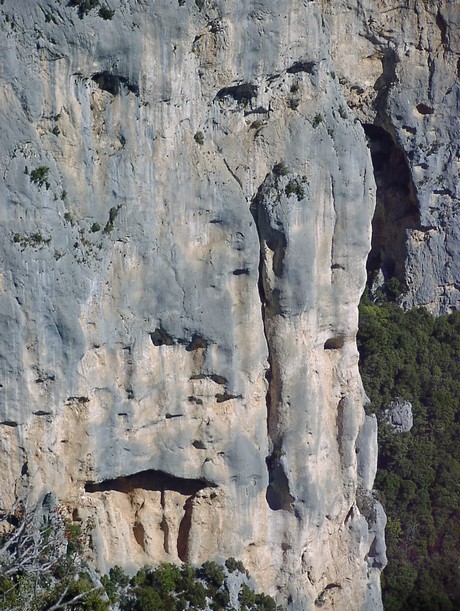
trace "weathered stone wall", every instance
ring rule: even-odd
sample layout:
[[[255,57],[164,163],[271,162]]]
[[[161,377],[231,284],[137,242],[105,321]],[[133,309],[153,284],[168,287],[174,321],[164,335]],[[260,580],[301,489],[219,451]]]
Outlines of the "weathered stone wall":
[[[376,458],[375,422],[365,421],[356,350],[357,306],[365,281],[376,192],[372,163],[362,123],[386,132],[403,157],[418,221],[398,243],[408,256],[403,265],[410,291],[407,302],[425,302],[436,312],[454,305],[459,271],[443,262],[452,260],[454,176],[444,163],[454,164],[452,110],[458,91],[453,84],[455,11],[446,2],[427,11],[420,2],[405,11],[388,3],[339,3],[206,0],[200,10],[194,1],[110,2],[114,19],[103,20],[94,9],[87,16],[54,0],[39,2],[6,0],[0,7],[1,219],[0,460],[2,507],[8,507],[19,494],[36,498],[53,490],[91,533],[92,559],[102,571],[118,563],[129,569],[158,560],[200,562],[234,556],[242,559],[260,586],[294,609],[327,608],[380,609],[379,573],[385,562],[383,513],[371,494]],[[382,238],[377,246],[393,261],[389,238]],[[447,177],[439,194],[429,188],[440,174]],[[445,272],[430,280],[435,267]]]
[[[456,0],[421,1],[415,0],[399,4],[391,1],[359,2],[352,6],[343,2],[325,3],[324,8],[331,31],[334,66],[349,104],[367,131],[376,162],[376,180],[378,189],[372,260],[373,270],[382,269],[385,278],[395,276],[407,284],[408,291],[404,298],[404,306],[424,305],[435,314],[446,313],[460,308],[460,254],[459,213],[460,189],[458,180],[460,163],[459,134],[460,14]]]

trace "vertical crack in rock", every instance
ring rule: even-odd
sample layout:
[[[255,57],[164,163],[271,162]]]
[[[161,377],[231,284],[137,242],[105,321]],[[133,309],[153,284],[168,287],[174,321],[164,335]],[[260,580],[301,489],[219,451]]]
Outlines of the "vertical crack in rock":
[[[123,355],[125,375],[125,391],[127,399],[135,399],[135,394],[133,386],[133,382],[135,369],[135,365],[132,353],[132,346],[123,346]]]
[[[382,117],[381,124],[391,123],[387,119],[387,109],[389,93],[393,84],[397,82],[396,67],[399,62],[399,59],[395,50],[388,47],[382,50],[382,73],[375,83],[374,87],[377,92],[377,95],[374,103],[379,117]]]
[[[369,141],[377,189],[376,198],[376,207],[372,224],[372,244],[367,263],[367,270],[370,277],[382,274],[384,282],[394,277],[404,284],[406,275],[405,264],[407,260],[407,247],[408,231],[415,229],[421,229],[419,209],[409,167],[404,152],[394,141],[391,135],[384,129],[376,125],[364,124],[364,129]]]
[[[163,547],[165,552],[169,554],[169,526],[166,518],[165,511],[166,504],[165,503],[165,492],[163,489],[161,492],[161,496],[160,500],[163,513],[162,519],[160,525],[160,529],[163,533]]]
[[[142,549],[145,553],[145,529],[142,523],[138,520],[137,519],[133,526],[133,534],[135,539],[138,544]]]
[[[163,515],[162,520],[160,524],[160,529],[163,533],[163,545],[164,551],[168,554],[170,553],[169,540],[169,528],[165,515]]]
[[[192,522],[193,504],[196,494],[194,494],[187,499],[184,505],[184,515],[180,523],[179,528],[177,542],[177,551],[179,559],[184,562],[188,562],[189,548],[189,538]]]
[[[266,495],[267,502],[272,510],[284,509],[292,512],[293,498],[289,492],[289,482],[282,463],[283,451],[283,436],[280,424],[280,408],[282,400],[282,381],[275,347],[276,327],[275,319],[282,314],[279,290],[276,286],[276,278],[280,277],[283,271],[283,262],[287,244],[285,235],[281,228],[274,228],[265,197],[274,193],[277,182],[276,174],[269,174],[253,199],[250,209],[255,222],[259,238],[260,248],[258,286],[264,332],[268,353],[268,368],[266,372],[268,387],[266,395],[268,440],[271,453],[266,459],[269,479]]]

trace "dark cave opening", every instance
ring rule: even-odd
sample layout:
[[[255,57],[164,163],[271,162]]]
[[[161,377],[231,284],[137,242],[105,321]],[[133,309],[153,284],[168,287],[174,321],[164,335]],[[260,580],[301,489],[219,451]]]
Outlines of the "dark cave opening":
[[[125,88],[130,92],[139,95],[139,88],[135,83],[130,82],[128,78],[119,75],[113,74],[107,71],[102,71],[92,75],[92,80],[98,85],[100,89],[109,93],[114,96],[116,96],[120,94],[123,88]]]
[[[380,270],[385,282],[395,277],[404,287],[405,279],[405,265],[407,257],[407,230],[420,228],[420,216],[413,183],[408,163],[404,152],[395,142],[391,135],[386,130],[379,126],[370,124],[363,124],[364,129],[370,149],[377,191],[376,196],[376,206],[372,223],[372,241],[367,263],[368,280],[372,284]]]
[[[213,487],[216,485],[202,479],[191,479],[179,477],[151,469],[133,474],[99,482],[86,482],[85,487],[85,492],[94,493],[94,492],[115,491],[122,492],[127,494],[136,489],[141,489],[155,491],[173,490],[187,496],[193,496],[199,491],[207,487]]]
[[[266,500],[271,510],[276,511],[283,509],[292,513],[293,509],[292,504],[295,500],[289,491],[289,481],[284,468],[281,462],[281,457],[284,453],[280,449],[275,449],[270,456],[266,457],[266,461],[269,477],[269,484],[266,491]]]

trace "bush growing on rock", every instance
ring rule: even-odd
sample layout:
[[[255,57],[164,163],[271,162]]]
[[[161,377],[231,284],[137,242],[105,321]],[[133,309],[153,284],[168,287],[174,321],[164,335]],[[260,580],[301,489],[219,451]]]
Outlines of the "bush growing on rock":
[[[217,588],[221,588],[224,584],[225,574],[223,567],[215,562],[210,561],[206,561],[202,566],[199,572],[200,575],[203,579]]]
[[[99,17],[100,17],[105,20],[110,20],[114,17],[115,11],[111,10],[107,7],[101,7],[98,13]]]
[[[235,571],[238,571],[247,575],[247,572],[245,568],[243,563],[240,561],[235,560],[235,558],[231,557],[225,561],[225,565],[229,572],[232,573]]]
[[[48,182],[49,168],[46,166],[40,166],[30,172],[30,181],[42,188],[44,184],[48,190],[50,186],[49,180]]]
[[[68,6],[74,7],[78,7],[78,13],[81,18],[86,15],[94,8],[100,5],[99,0],[70,0]]]
[[[199,131],[195,133],[194,137],[195,143],[196,141],[199,145],[203,145],[204,143],[204,135],[202,131]]]
[[[19,610],[24,611],[52,611],[65,608],[78,608],[96,611],[104,611],[109,608],[102,595],[103,591],[93,574],[82,560],[82,547],[80,525],[67,521],[53,495],[46,495],[41,505],[31,508],[24,502],[19,501],[11,511],[2,517],[3,533],[0,538],[0,609],[7,611]]]

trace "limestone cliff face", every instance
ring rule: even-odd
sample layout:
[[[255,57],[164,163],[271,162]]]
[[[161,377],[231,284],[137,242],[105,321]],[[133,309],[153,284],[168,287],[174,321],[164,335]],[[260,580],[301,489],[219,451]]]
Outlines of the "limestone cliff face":
[[[332,3],[324,7],[333,42],[333,61],[349,104],[365,128],[373,155],[378,191],[370,269],[382,271],[386,279],[395,276],[407,284],[408,291],[404,299],[405,306],[424,305],[435,314],[445,313],[460,308],[459,172],[460,162],[459,136],[460,14],[457,1],[414,1],[399,5],[393,1],[385,2]],[[353,46],[343,37],[344,32],[353,40]]]
[[[404,10],[392,3],[206,0],[112,1],[113,19],[102,19],[94,9],[86,15],[55,0],[6,2],[0,6],[1,84],[1,313],[0,463],[3,508],[25,493],[33,499],[53,490],[89,533],[93,560],[102,571],[118,563],[129,569],[160,560],[200,562],[234,556],[242,559],[260,586],[290,608],[380,609],[379,574],[385,563],[383,510],[371,495],[376,465],[376,422],[364,416],[355,340],[358,301],[364,286],[376,192],[381,231],[375,230],[372,255],[386,275],[402,274],[407,280],[409,303],[428,303],[436,312],[456,305],[459,272],[450,256],[458,247],[455,222],[455,126],[452,110],[458,97],[454,3],[416,3]],[[401,224],[397,211],[399,201],[405,214]]]

